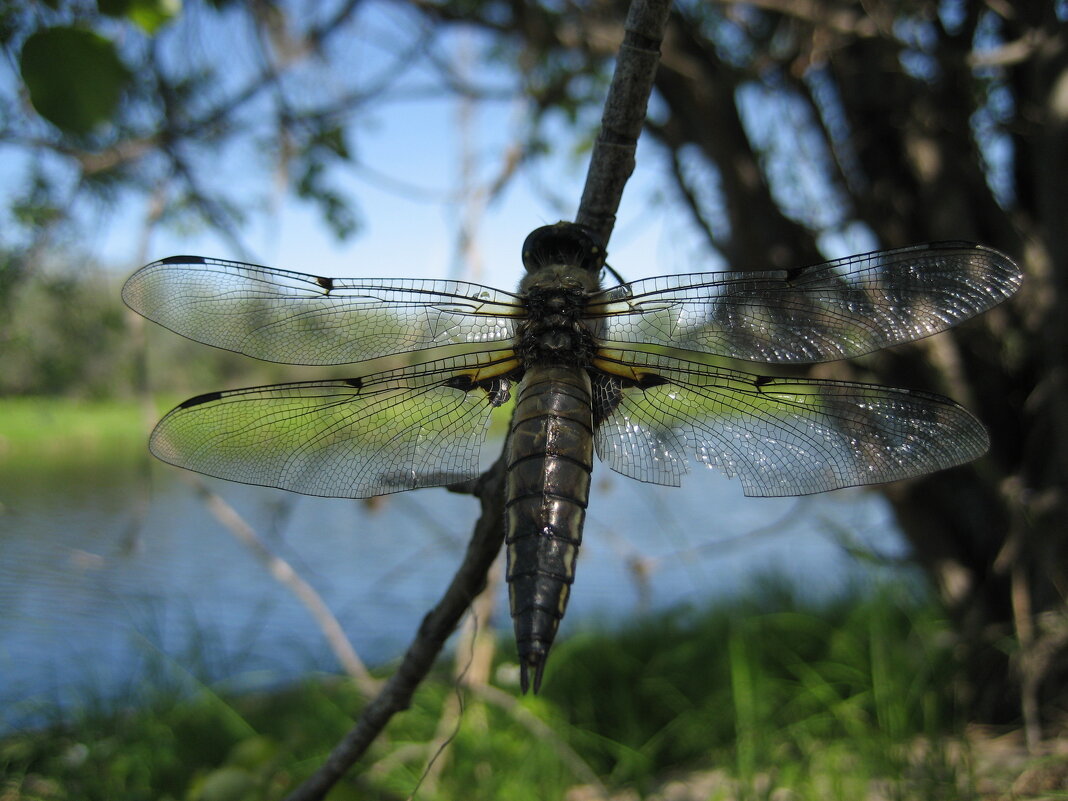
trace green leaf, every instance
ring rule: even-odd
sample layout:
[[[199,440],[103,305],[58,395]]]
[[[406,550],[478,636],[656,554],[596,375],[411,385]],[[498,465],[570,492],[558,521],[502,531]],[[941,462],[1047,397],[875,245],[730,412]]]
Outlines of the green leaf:
[[[323,147],[339,158],[346,160],[350,158],[350,154],[346,142],[344,129],[339,126],[333,126],[317,132],[312,142],[313,146]]]
[[[124,17],[139,27],[146,33],[150,35],[155,34],[159,28],[179,14],[182,8],[182,0],[97,0],[98,8],[102,14],[115,18]]]
[[[34,107],[40,115],[66,132],[82,134],[112,118],[122,93],[132,75],[120,59],[112,42],[91,31],[72,27],[54,27],[34,33],[24,44],[20,60],[20,70]]]
[[[206,776],[200,785],[199,791],[191,794],[200,801],[242,801],[250,796],[251,792],[255,787],[254,779],[248,772],[240,768],[224,767],[216,770]]]
[[[131,6],[127,15],[130,20],[149,34],[155,34],[159,28],[181,13],[182,7],[182,0],[132,0]]]

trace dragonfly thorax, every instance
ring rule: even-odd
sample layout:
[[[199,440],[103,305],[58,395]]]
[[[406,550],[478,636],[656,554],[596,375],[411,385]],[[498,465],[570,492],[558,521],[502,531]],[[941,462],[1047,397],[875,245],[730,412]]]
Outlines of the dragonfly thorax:
[[[527,319],[519,326],[516,352],[525,367],[546,363],[581,366],[587,366],[594,350],[593,337],[582,319],[588,296],[587,289],[577,285],[563,286],[557,285],[552,288],[535,285],[526,292]]]

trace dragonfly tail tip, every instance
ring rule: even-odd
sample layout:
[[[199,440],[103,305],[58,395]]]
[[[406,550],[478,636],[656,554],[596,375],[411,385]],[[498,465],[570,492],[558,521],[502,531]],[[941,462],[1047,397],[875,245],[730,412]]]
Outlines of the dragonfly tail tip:
[[[530,654],[526,660],[520,662],[520,685],[521,693],[525,695],[531,688],[536,695],[539,692],[543,676],[545,664],[545,654]],[[531,681],[531,671],[533,676]]]

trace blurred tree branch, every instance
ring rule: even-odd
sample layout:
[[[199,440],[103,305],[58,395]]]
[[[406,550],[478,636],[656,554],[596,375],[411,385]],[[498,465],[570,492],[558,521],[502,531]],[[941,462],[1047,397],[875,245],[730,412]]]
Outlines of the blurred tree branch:
[[[178,21],[167,20],[148,32],[129,19],[109,17],[90,8],[4,7],[2,45],[9,69],[19,72],[19,50],[42,31],[99,30],[98,42],[122,59],[130,79],[118,88],[91,74],[48,73],[39,78],[54,92],[91,96],[103,88],[122,91],[122,101],[106,121],[82,132],[42,121],[23,85],[20,100],[0,117],[0,143],[34,155],[37,165],[26,188],[11,187],[16,204],[36,203],[36,217],[48,216],[51,225],[43,227],[24,214],[24,232],[33,242],[44,243],[70,215],[70,202],[93,192],[110,199],[118,191],[134,192],[166,182],[170,191],[163,219],[188,211],[224,236],[238,254],[246,251],[241,241],[244,211],[257,208],[257,200],[213,178],[233,148],[265,155],[285,141],[291,144],[280,152],[290,175],[290,188],[322,209],[325,219],[341,237],[356,229],[354,201],[330,185],[327,168],[358,164],[349,140],[356,133],[348,123],[358,109],[391,101],[452,94],[478,98],[511,96],[502,86],[478,86],[451,73],[447,60],[435,54],[434,41],[442,32],[410,11],[412,34],[398,44],[385,65],[371,73],[356,72],[337,82],[314,81],[339,50],[349,47],[367,3],[349,0],[320,15],[306,15],[281,3],[254,4],[228,10],[190,4],[181,15],[203,17],[205,40],[196,48],[180,40],[194,32],[177,30]],[[231,42],[251,42],[256,63],[252,69],[233,69],[234,52],[217,59],[211,48],[227,47],[236,27],[253,32],[253,37],[234,36]],[[412,81],[400,86],[415,63],[435,66],[441,74],[421,88]],[[11,76],[12,87],[35,76],[25,64],[20,75]],[[68,198],[61,188],[64,184],[79,187]],[[63,64],[66,54],[54,53],[54,62]],[[174,58],[174,47],[183,47],[183,58]]]

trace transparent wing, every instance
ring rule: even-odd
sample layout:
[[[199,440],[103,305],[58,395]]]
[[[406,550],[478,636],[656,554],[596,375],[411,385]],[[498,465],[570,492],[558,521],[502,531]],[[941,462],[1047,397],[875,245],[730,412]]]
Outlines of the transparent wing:
[[[992,249],[964,243],[935,243],[850,257],[789,271],[707,273],[651,278],[612,288],[592,297],[586,314],[595,319],[597,335],[606,342],[646,343],[768,363],[815,362],[849,358],[940,332],[1011,297],[1022,281],[1021,271],[1008,257]]]
[[[526,313],[515,295],[479,285],[456,281],[389,279],[331,279],[237,262],[181,255],[153,263],[137,271],[124,285],[122,298],[133,310],[181,335],[206,344],[274,362],[311,365],[346,364],[400,352],[449,345],[509,341],[514,335],[515,317]]]
[[[476,359],[459,357],[398,370],[375,373],[343,380],[304,382],[209,393],[186,401],[166,415],[151,434],[150,448],[157,457],[172,464],[216,477],[321,496],[359,498],[466,480],[477,476],[479,454],[493,407],[507,399],[507,380],[499,377],[478,381]]]
[[[953,402],[936,395],[848,382],[770,378],[647,353],[618,351],[594,362],[605,372],[594,374],[596,446],[600,459],[617,472],[642,481],[677,486],[691,459],[741,479],[746,496],[802,495],[845,487],[895,481],[965,463],[983,454],[989,445],[985,429],[971,414]]]

